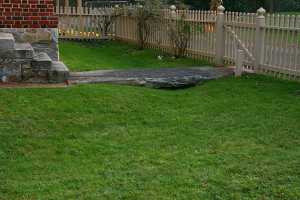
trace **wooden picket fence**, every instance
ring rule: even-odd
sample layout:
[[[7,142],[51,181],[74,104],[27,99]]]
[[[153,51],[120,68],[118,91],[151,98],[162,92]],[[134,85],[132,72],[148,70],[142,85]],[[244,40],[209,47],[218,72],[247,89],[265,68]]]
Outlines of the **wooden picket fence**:
[[[290,79],[299,79],[300,75],[300,16],[295,16],[272,14],[267,14],[263,20],[263,24],[261,28],[257,27],[257,21],[258,15],[253,13],[243,13],[225,12],[225,26],[228,30],[225,34],[225,54],[224,58],[226,63],[233,64],[235,63],[237,48],[239,46],[247,53],[244,61],[245,69],[249,69],[255,71],[256,66],[256,71],[260,71],[262,73],[272,74],[277,76],[286,77]],[[231,38],[235,36],[235,41]]]
[[[151,33],[147,43],[148,48],[155,48],[170,53],[174,50],[168,32],[168,25],[171,20],[178,20],[179,16],[185,15],[185,23],[188,23],[191,28],[191,35],[186,55],[196,59],[205,59],[220,65],[224,64],[233,65],[236,63],[237,54],[241,49],[245,55],[243,61],[243,70],[250,72],[264,73],[287,78],[300,80],[300,16],[295,16],[272,14],[265,14],[263,11],[256,13],[225,12],[221,9],[216,12],[210,11],[188,10],[171,10],[167,9],[163,11],[162,18],[159,23],[155,23],[151,24]],[[115,20],[109,33],[104,33],[101,24],[106,16],[109,15],[106,7],[105,12],[98,9],[86,8],[57,8],[57,12],[60,18],[59,29],[60,37],[66,39],[102,39],[107,37],[132,42],[137,42],[138,38],[137,31],[137,20],[133,17],[129,15],[121,15]],[[110,8],[112,13],[114,8]]]
[[[91,40],[108,38],[112,36],[114,32],[114,24],[111,25],[110,31],[106,31],[103,26],[105,21],[107,17],[109,17],[114,8],[110,7],[108,8],[102,9],[87,7],[64,7],[56,7],[56,13],[59,17],[59,37],[62,39]]]
[[[184,11],[177,11],[175,16],[173,16],[176,19],[184,14],[185,18],[185,22],[188,23],[191,29],[191,33],[190,42],[188,43],[187,56],[194,58],[202,59],[206,59],[212,62],[214,58],[215,46],[215,34],[214,27],[216,19],[216,13],[212,11]],[[169,53],[173,52],[173,46],[168,33],[168,24],[173,20],[172,15],[171,10],[165,10],[163,15],[163,19],[158,23],[151,24],[151,29],[154,31],[151,31],[150,36],[147,42],[147,46],[151,48],[157,48]],[[125,16],[119,17],[116,23],[116,27],[115,38],[122,40],[134,42],[138,40],[136,19],[130,16]]]

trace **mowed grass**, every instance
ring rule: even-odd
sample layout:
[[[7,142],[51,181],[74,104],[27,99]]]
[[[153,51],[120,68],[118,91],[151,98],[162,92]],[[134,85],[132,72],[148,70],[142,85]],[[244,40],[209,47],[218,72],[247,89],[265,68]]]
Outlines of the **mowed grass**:
[[[136,46],[115,41],[94,42],[96,41],[86,42],[61,41],[59,45],[60,51],[60,56],[62,61],[68,66],[70,70],[75,71],[86,71],[104,69],[117,69],[140,68],[149,68],[170,67],[174,67],[197,66],[208,65],[209,63],[204,61],[187,58],[174,59],[172,56],[156,51],[152,49],[138,50]],[[158,60],[158,56],[163,56],[162,60]]]
[[[104,85],[83,85],[61,89],[0,89],[0,200],[24,199],[127,199],[152,200],[167,199],[224,199],[299,200],[300,194],[300,84],[277,80],[260,76],[245,76],[239,79],[230,78],[207,82],[201,86],[184,90],[157,90],[139,87]]]

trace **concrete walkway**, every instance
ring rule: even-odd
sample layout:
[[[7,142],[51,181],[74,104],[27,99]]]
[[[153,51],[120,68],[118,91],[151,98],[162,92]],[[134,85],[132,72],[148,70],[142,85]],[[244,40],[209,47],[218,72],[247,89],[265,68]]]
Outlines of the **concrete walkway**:
[[[103,70],[84,72],[74,72],[70,73],[69,81],[71,84],[94,83],[111,83],[133,85],[137,85],[150,87],[157,88],[179,88],[193,86],[198,84],[204,81],[209,80],[217,79],[223,77],[233,75],[233,69],[228,68],[206,67],[183,67],[179,68],[171,68],[149,69],[141,69],[119,70]]]

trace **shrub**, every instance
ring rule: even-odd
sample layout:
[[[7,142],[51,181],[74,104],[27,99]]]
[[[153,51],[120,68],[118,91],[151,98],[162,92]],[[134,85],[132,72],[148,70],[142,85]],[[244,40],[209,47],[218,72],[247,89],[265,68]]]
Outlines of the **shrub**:
[[[180,57],[184,57],[186,54],[187,49],[191,36],[191,25],[186,20],[186,16],[183,14],[181,14],[178,18],[171,20],[168,26],[168,33],[172,46],[174,50],[174,55],[176,58]]]

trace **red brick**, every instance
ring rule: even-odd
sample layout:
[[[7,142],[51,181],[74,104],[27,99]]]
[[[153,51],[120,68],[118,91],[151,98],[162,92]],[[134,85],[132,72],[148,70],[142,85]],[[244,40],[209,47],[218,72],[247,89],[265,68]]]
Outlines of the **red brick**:
[[[21,4],[20,7],[23,8],[30,8],[30,4]]]
[[[11,8],[12,6],[12,4],[7,3],[9,4],[5,3],[7,4],[3,4],[1,5],[5,8]]]
[[[5,16],[13,16],[13,13],[9,11],[9,12],[6,11],[2,13],[4,17]]]
[[[30,19],[28,20],[38,20],[36,21],[41,20],[41,17],[39,16],[32,16],[28,18]]]
[[[22,28],[22,24],[14,24],[13,27],[16,28]]]
[[[12,8],[11,11],[14,12],[22,12],[22,8]]]
[[[36,13],[40,12],[39,11],[39,9],[35,8],[32,9],[31,7],[29,10],[29,12]]]
[[[38,24],[33,24],[32,23],[31,28],[40,28],[42,27]],[[55,28],[55,27],[54,26],[54,28]]]

